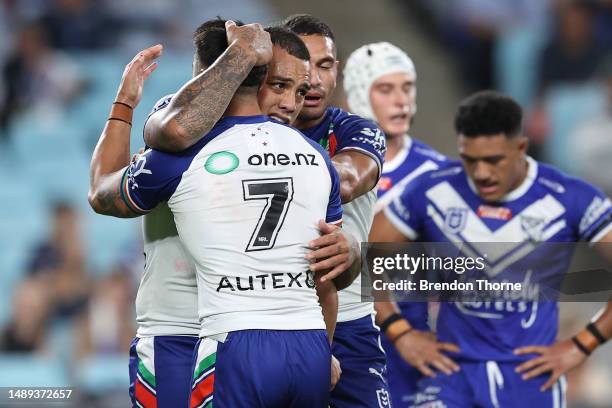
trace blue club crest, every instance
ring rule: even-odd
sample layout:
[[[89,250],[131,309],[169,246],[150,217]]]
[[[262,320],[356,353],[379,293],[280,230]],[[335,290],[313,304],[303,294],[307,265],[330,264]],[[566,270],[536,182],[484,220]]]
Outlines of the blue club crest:
[[[462,231],[465,227],[468,213],[468,209],[466,208],[451,207],[447,210],[445,221],[445,228],[448,232],[452,234],[456,234]]]

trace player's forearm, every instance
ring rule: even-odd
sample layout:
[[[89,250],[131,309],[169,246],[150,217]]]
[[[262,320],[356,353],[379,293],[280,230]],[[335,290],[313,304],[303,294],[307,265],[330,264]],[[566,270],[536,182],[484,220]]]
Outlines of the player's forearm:
[[[375,161],[369,157],[361,153],[351,151],[338,154],[331,159],[338,173],[340,180],[340,192],[342,204],[350,202],[373,189],[377,181],[378,175],[378,167]]]
[[[161,150],[175,152],[183,150],[193,145],[212,129],[215,124],[222,116],[238,88],[254,66],[256,59],[252,53],[235,42],[207,69],[188,82],[175,94],[167,108],[152,116],[147,122],[145,129],[145,140],[148,146]]]
[[[360,242],[351,234],[343,230],[351,248],[350,250],[354,253],[354,260],[347,270],[346,270],[333,280],[335,286],[338,290],[342,290],[351,285],[356,278],[360,275],[362,263],[361,262],[361,257]]]
[[[131,127],[127,122],[131,122],[131,114],[121,118],[125,120],[108,120],[97,144],[93,154],[90,166],[90,185],[88,199],[93,209],[100,214],[111,215],[120,217],[131,216],[122,206],[113,205],[120,196],[121,179],[122,171],[130,164],[130,135]],[[115,105],[109,117],[117,117],[122,116],[115,113]]]
[[[593,321],[577,334],[572,339],[581,350],[587,354],[589,354],[612,337],[612,301],[609,301],[603,311],[601,311]]]
[[[333,282],[323,282],[317,281],[317,285],[316,287],[317,293],[322,310],[328,336],[329,341],[331,345],[333,338],[337,319],[338,307],[338,299],[337,290]]]
[[[396,303],[391,297],[387,291],[382,291],[376,295],[376,302],[374,302],[374,306],[376,313],[376,322],[379,326],[387,319],[393,315],[400,313]]]

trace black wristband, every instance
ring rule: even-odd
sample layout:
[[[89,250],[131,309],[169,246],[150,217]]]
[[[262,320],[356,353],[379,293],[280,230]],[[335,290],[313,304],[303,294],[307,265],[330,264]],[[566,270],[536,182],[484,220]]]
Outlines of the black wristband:
[[[604,344],[607,340],[595,325],[595,324],[591,322],[586,326],[586,330],[587,330],[596,338],[599,343],[600,344]]]
[[[106,120],[113,120],[120,121],[129,125],[130,126],[132,126],[132,123],[123,119],[114,117],[111,117]]]
[[[404,318],[398,313],[393,313],[393,314],[388,317],[388,318],[384,320],[380,326],[380,332],[385,333],[389,326],[393,323],[399,320],[401,320]]]
[[[130,109],[132,110],[135,109],[131,106],[129,104],[117,101],[114,101],[113,104],[117,104],[125,106]]]
[[[572,342],[577,346],[579,350],[585,354],[587,356],[588,356],[592,353],[576,338],[578,337],[575,336],[571,338]]]

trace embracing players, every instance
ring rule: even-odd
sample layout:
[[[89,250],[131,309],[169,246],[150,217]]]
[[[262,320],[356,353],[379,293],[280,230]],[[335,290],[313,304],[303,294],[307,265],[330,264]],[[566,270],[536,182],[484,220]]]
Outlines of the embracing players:
[[[169,296],[164,304],[169,307],[162,312],[154,309],[153,300],[157,301],[160,296],[166,296],[175,289],[176,294],[188,299],[186,303],[196,302],[191,293],[193,286],[188,270],[177,273],[171,268],[189,264],[189,258],[185,257],[176,237],[176,230],[168,216],[168,209],[159,208],[145,217],[145,232],[150,242],[147,270],[139,291],[139,298],[144,300],[139,315],[139,331],[149,316],[167,319],[168,325],[184,331],[183,325],[193,330],[193,309],[190,317],[185,318],[178,313],[188,309],[181,310],[182,303]],[[246,47],[249,52],[258,39],[244,27],[238,28],[230,27],[230,34],[239,39],[232,42],[227,52],[223,53],[209,70],[197,76],[176,95],[183,95],[183,103],[191,103],[194,109],[201,109],[199,116],[189,112],[180,119],[189,126],[197,126],[211,126],[212,119],[208,115],[223,112],[223,99],[232,95],[233,89],[246,74],[253,65],[253,61],[245,56],[244,51],[236,48]],[[176,389],[182,387],[183,367],[175,363],[186,360],[178,358],[188,353],[189,346],[185,345],[180,354],[176,351],[182,343],[191,343],[191,339],[154,334],[155,338],[137,341],[133,357],[135,361],[133,372],[144,384],[140,384],[141,394],[149,401],[156,398],[160,405],[169,406],[178,402]],[[108,122],[92,162],[92,205],[99,211],[107,214],[128,216],[116,194],[116,180],[109,176],[115,168],[120,168],[129,157],[129,126],[120,120]],[[283,74],[283,69],[277,69],[277,75],[270,76],[262,89],[270,88],[270,97],[264,98],[269,110],[278,112],[299,111],[299,107],[288,106],[294,104],[300,105],[305,92],[303,76],[292,76],[294,72],[290,69]],[[312,253],[318,258],[324,258],[313,267],[341,267],[354,257],[347,256],[348,246],[346,239],[335,230],[328,235],[313,241],[313,245],[322,248]],[[143,79],[152,69],[147,67],[152,57],[158,55],[161,50],[154,48],[146,51],[125,69],[128,75],[135,69],[137,79],[132,81],[136,88],[130,91],[138,97],[125,102],[138,103]],[[279,47],[287,52],[289,60],[296,55],[303,60],[308,58],[299,52],[300,41],[292,42],[291,35],[281,35],[277,33]],[[145,161],[141,158],[134,164],[133,175],[149,175],[150,170],[144,168]],[[116,119],[125,118],[124,122],[130,122],[131,111],[115,111]],[[124,77],[119,97],[130,81]],[[217,103],[213,104],[201,95],[207,91],[213,91],[207,96]],[[220,84],[219,76],[228,75],[227,83]],[[273,276],[274,282],[268,282],[268,286],[280,285]],[[161,322],[153,322],[152,327],[162,328]],[[282,68],[283,58],[277,60],[277,68]],[[137,344],[151,343],[150,350]],[[160,210],[160,216],[156,219],[151,215]],[[159,373],[151,372],[155,367],[162,368]],[[327,260],[320,251],[325,251],[330,256]],[[278,155],[277,160],[284,162],[284,156]],[[222,279],[222,283],[231,285],[231,281]],[[158,108],[164,108],[168,101],[164,101]],[[302,162],[303,156],[296,157],[296,161]],[[141,351],[150,352],[141,358]],[[263,287],[267,281],[260,276]],[[285,63],[285,69],[291,67],[291,63]],[[299,284],[292,280],[288,286]],[[264,155],[264,160],[268,160],[271,156]],[[220,157],[222,164],[227,157]],[[166,286],[171,281],[175,286]],[[211,163],[210,170],[216,171]],[[218,21],[210,24],[218,26]],[[137,401],[141,406],[145,401]],[[333,245],[332,251],[326,248]],[[247,285],[252,284],[249,278]],[[199,93],[192,90],[200,89]],[[169,344],[163,344],[167,339]]]
[[[609,256],[605,243],[612,243],[612,207],[608,198],[599,190],[583,181],[566,175],[552,167],[537,162],[526,155],[528,141],[521,130],[522,112],[516,101],[491,91],[474,94],[460,104],[455,120],[461,164],[424,174],[412,183],[382,212],[376,216],[370,236],[370,242],[396,242],[411,241],[466,243],[481,257],[483,249],[478,242],[497,242],[506,250],[488,262],[511,263],[517,249],[537,259],[545,246],[533,244],[539,242],[562,243],[587,241]],[[588,354],[612,335],[612,306],[610,302],[602,314],[572,339],[557,341],[558,310],[555,302],[510,302],[442,302],[437,325],[437,334],[440,341],[456,344],[460,350],[453,357],[460,365],[460,371],[455,371],[449,362],[439,359],[440,352],[433,342],[424,350],[418,365],[421,369],[434,367],[451,374],[420,380],[417,405],[456,407],[563,407],[566,385],[563,374],[583,362]],[[406,325],[402,337],[416,337],[419,333]]]

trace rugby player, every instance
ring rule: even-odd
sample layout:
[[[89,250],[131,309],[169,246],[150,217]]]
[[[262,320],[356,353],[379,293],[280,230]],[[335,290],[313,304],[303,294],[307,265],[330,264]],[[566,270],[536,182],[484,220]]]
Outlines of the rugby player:
[[[177,399],[180,394],[172,387],[185,382],[180,380],[190,372],[183,367],[193,350],[194,338],[199,330],[199,323],[195,314],[196,295],[195,278],[191,271],[192,265],[176,235],[176,230],[167,206],[163,205],[146,215],[144,224],[146,237],[151,240],[145,246],[147,257],[146,271],[139,292],[137,306],[139,318],[139,335],[157,335],[157,338],[137,338],[132,353],[132,380],[138,374],[137,391],[148,400],[154,399],[157,391],[157,406],[169,406],[184,405]],[[123,157],[125,163],[129,154],[129,125],[120,121],[109,121],[103,134],[92,163],[94,168],[92,192],[103,193],[105,187],[112,187],[103,177],[109,173],[108,168],[120,167],[119,158]],[[122,101],[133,107],[139,102],[143,79],[155,66],[149,66],[152,52],[158,57],[162,47],[154,47],[140,54],[126,69],[117,100]],[[204,90],[213,90],[211,97],[220,100],[229,95],[227,84],[222,88],[214,88],[220,77],[230,70],[234,72],[250,60],[237,53],[225,52],[217,61],[213,67],[199,76],[200,84]],[[283,96],[282,110],[287,108],[287,90],[292,91],[298,104],[304,92],[304,78],[292,78],[293,71],[289,70],[288,77],[282,75],[269,86],[276,91],[272,95]],[[272,34],[273,42],[280,45],[274,49],[286,58],[294,58],[286,52],[296,54],[296,45],[291,40],[291,33],[283,33],[278,30]],[[99,211],[116,215],[116,210],[102,201],[98,195],[92,195],[92,203]],[[348,250],[345,237],[334,232],[334,241],[344,247],[338,254]],[[179,332],[183,337],[164,336],[164,331]],[[274,107],[273,97],[264,98],[270,108]],[[284,59],[280,57],[276,59],[277,68],[283,64]],[[207,120],[207,113],[203,112],[200,119]],[[162,369],[156,376],[154,367]],[[325,247],[325,243],[318,244],[315,239],[316,246]],[[185,332],[191,333],[193,337],[184,336]],[[301,60],[308,60],[307,56],[301,55]],[[297,48],[304,45],[298,40]],[[144,346],[150,340],[151,347]],[[291,61],[283,65],[291,66]],[[330,227],[322,225],[323,230]],[[177,296],[166,296],[173,293]]]
[[[396,242],[411,241],[469,243],[476,255],[483,256],[480,242],[499,242],[505,250],[488,263],[511,262],[514,250],[520,247],[524,255],[540,260],[544,246],[531,244],[535,242],[565,243],[583,240],[594,244],[598,251],[606,252],[603,243],[612,243],[612,207],[608,198],[599,190],[586,182],[569,176],[550,166],[537,162],[526,155],[528,142],[521,129],[522,113],[520,106],[510,98],[492,91],[485,91],[470,96],[461,103],[455,118],[455,125],[462,164],[426,173],[407,186],[402,194],[376,216],[370,235],[370,242]],[[612,306],[609,302],[604,312],[573,338],[557,341],[558,311],[556,302],[520,301],[486,302],[442,302],[437,325],[437,336],[440,341],[456,344],[460,350],[453,356],[461,368],[458,372],[450,360],[439,359],[435,340],[412,328],[406,323],[399,334],[423,345],[417,366],[423,372],[434,366],[448,374],[425,378],[419,382],[417,405],[456,407],[478,406],[487,407],[563,407],[566,387],[564,373],[581,364],[594,349],[612,335]],[[566,271],[570,260],[562,253],[549,264]]]
[[[413,62],[407,54],[397,47],[387,42],[365,44],[353,52],[347,60],[344,69],[344,87],[350,111],[362,117],[376,121],[385,133],[387,149],[381,177],[378,183],[378,199],[375,209],[376,213],[400,195],[404,188],[419,175],[446,165],[448,161],[445,156],[408,134],[416,109],[416,87],[417,73]],[[399,302],[399,310],[391,309],[392,314],[385,320],[381,320],[379,316],[390,314],[385,308],[394,307],[394,303],[384,302],[376,302],[377,322],[383,332],[388,328],[392,329],[382,339],[382,344],[387,356],[387,369],[389,385],[393,406],[405,406],[414,399],[417,389],[417,382],[421,377],[420,372],[410,364],[415,363],[413,356],[419,353],[419,349],[409,342],[408,336],[395,339],[393,329],[404,319],[410,321],[413,328],[425,332],[429,332],[428,319],[428,306],[426,302]]]
[[[284,25],[300,36],[308,48],[311,58],[310,77],[311,89],[306,95],[304,106],[298,116],[295,126],[314,141],[326,148],[340,176],[342,201],[344,210],[343,227],[357,237],[359,241],[366,242],[372,220],[376,196],[375,187],[381,174],[385,151],[385,140],[383,132],[371,121],[329,105],[335,89],[338,67],[337,52],[334,35],[330,27],[318,18],[308,15],[293,15],[284,20]],[[386,375],[386,358],[380,344],[380,332],[374,321],[373,303],[361,301],[361,278],[357,277],[351,286],[339,292],[339,302],[338,319],[332,347],[332,354],[339,359],[342,367],[342,376],[332,392],[330,404],[334,407],[367,407],[386,406],[390,403]]]
[[[334,36],[329,26],[317,18],[309,15],[297,15],[286,18],[283,24],[302,38],[310,54],[310,79],[311,89],[306,95],[304,104],[294,125],[312,140],[320,144],[327,150],[340,177],[340,193],[344,206],[343,227],[360,241],[365,243],[373,216],[373,209],[376,198],[375,187],[381,173],[385,146],[384,134],[373,122],[328,105],[335,89],[338,65]],[[342,366],[342,375],[332,394],[331,405],[339,407],[378,406],[388,404],[389,398],[385,376],[385,356],[380,344],[380,331],[374,323],[373,303],[361,302],[360,278],[358,276],[349,287],[339,292],[338,322],[332,347],[333,355],[339,359]],[[320,266],[311,266],[312,271],[330,267],[326,262],[336,260],[338,256],[332,254],[334,235],[329,233],[327,237],[321,237],[318,245],[327,244],[327,248],[320,248],[309,255],[312,260],[326,259],[319,262]],[[156,141],[147,139],[147,144],[163,149],[170,149],[174,146],[186,147],[195,142],[193,138],[181,138],[179,134],[164,143],[155,145]],[[352,268],[351,273],[340,276],[354,278],[358,268]],[[345,262],[342,266],[353,265],[359,265],[355,262]]]

